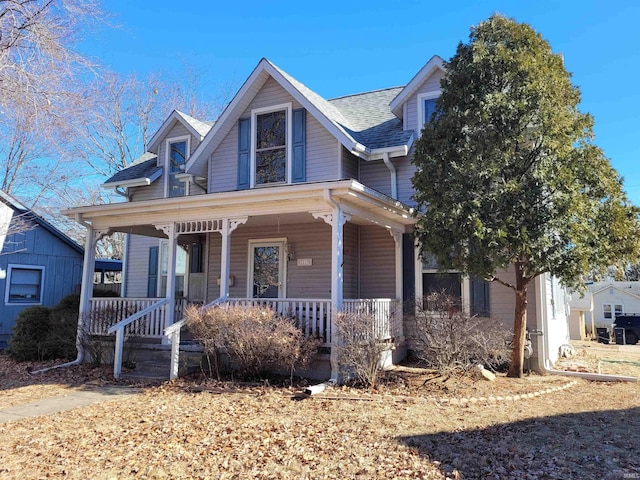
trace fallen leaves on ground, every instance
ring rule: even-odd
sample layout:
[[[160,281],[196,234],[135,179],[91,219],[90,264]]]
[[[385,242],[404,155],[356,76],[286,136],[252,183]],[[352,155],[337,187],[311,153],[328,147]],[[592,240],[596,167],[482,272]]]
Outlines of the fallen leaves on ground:
[[[616,479],[640,474],[640,386],[628,383],[599,383],[580,380],[571,388],[531,398],[493,403],[482,401],[460,405],[438,402],[436,397],[479,396],[517,394],[568,383],[568,378],[548,376],[512,380],[501,377],[495,382],[479,382],[467,378],[433,379],[416,369],[398,370],[391,374],[380,388],[372,393],[348,387],[327,389],[326,396],[299,397],[297,389],[256,384],[244,385],[189,379],[146,388],[139,394],[49,416],[0,424],[0,478],[144,479],[219,478],[297,479],[302,478],[494,479],[581,478]],[[50,387],[46,379],[28,388]],[[0,390],[0,401],[13,390]]]

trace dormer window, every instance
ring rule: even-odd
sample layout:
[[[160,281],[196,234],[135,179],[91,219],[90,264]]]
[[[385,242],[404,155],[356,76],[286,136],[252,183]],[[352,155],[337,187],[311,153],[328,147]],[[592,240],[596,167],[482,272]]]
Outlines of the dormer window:
[[[435,110],[437,98],[441,95],[441,90],[426,92],[418,95],[417,99],[418,105],[417,112],[418,110],[418,126],[419,132],[421,132],[425,124],[430,121]]]
[[[252,174],[254,186],[283,183],[288,183],[290,174],[291,142],[291,103],[263,109],[256,109],[252,111]]]
[[[166,197],[179,197],[185,195],[185,182],[180,180],[177,175],[184,172],[184,168],[188,157],[189,147],[189,137],[181,137],[166,140],[166,147],[167,151],[166,158]]]

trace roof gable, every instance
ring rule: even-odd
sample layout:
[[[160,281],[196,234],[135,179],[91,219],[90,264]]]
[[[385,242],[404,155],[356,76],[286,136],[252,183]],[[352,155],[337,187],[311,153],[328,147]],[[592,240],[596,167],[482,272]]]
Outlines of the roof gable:
[[[152,152],[156,152],[159,145],[162,140],[173,126],[175,122],[179,122],[196,138],[200,141],[203,139],[212,127],[210,124],[198,120],[177,110],[173,110],[172,112],[165,120],[150,140],[148,146],[146,146],[147,151]]]
[[[353,136],[353,132],[356,130],[349,119],[334,105],[271,63],[264,57],[258,64],[196,150],[191,156],[185,168],[185,172],[205,175],[206,161],[240,117],[268,78],[272,78],[281,86],[312,115],[343,145],[350,151],[356,154],[367,156],[370,150]]]
[[[594,296],[607,290],[611,288],[619,292],[630,296],[636,299],[640,300],[640,282],[605,282],[607,283],[594,284],[589,286],[589,290]]]
[[[434,55],[420,70],[402,90],[390,103],[390,107],[395,116],[402,119],[402,109],[403,105],[409,98],[420,86],[423,82],[437,70],[445,71],[444,60],[437,55]]]
[[[68,236],[28,208],[10,195],[1,190],[0,191],[0,201],[13,209],[16,213],[24,215],[30,220],[33,221],[66,244],[74,250],[83,255],[84,253],[84,249]]]

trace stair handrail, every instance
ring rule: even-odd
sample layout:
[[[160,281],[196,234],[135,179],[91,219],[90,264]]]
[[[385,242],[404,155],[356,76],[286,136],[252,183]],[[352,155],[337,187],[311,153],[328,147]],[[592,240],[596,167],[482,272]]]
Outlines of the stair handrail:
[[[170,376],[170,380],[174,380],[178,377],[179,367],[179,349],[181,330],[186,323],[186,319],[184,318],[176,322],[164,329],[164,335],[168,338],[171,345],[171,357]],[[223,303],[228,300],[228,296],[222,296],[199,308],[199,312],[202,312],[206,309]]]
[[[122,358],[124,338],[124,328],[133,322],[170,302],[170,298],[164,298],[122,320],[113,325],[107,330],[107,334],[116,333],[114,361],[114,375],[115,379],[119,379],[122,367]]]

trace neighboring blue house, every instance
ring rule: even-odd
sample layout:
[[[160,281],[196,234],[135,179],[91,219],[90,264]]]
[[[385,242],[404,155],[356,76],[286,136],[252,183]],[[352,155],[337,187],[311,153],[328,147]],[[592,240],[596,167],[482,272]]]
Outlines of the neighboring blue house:
[[[2,298],[0,305],[0,348],[6,347],[16,318],[23,309],[33,305],[53,306],[68,294],[79,292],[82,276],[84,249],[74,241],[6,193],[0,191],[0,291]]]

